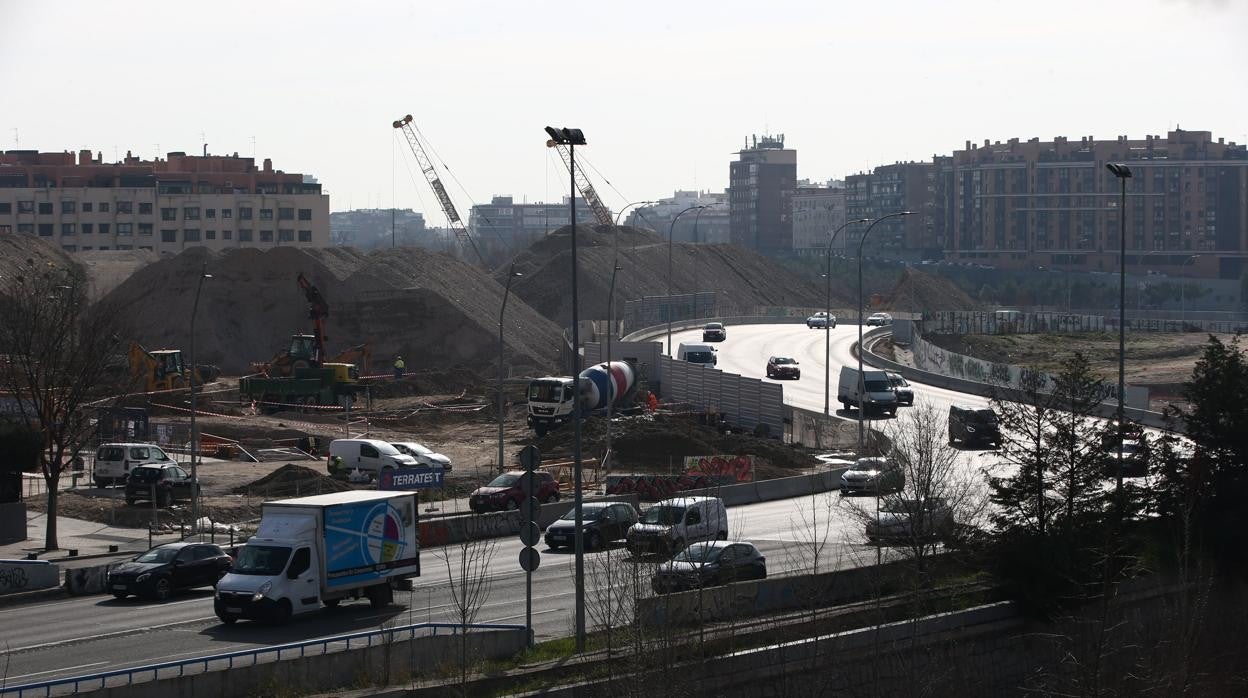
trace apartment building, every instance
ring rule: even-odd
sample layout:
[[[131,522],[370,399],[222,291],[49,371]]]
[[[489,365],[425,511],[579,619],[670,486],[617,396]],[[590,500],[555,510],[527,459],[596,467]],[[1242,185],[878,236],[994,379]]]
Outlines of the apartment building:
[[[493,196],[490,204],[478,204],[471,207],[467,229],[480,244],[491,246],[501,246],[511,249],[518,249],[526,247],[550,232],[570,224],[570,197],[563,196],[561,203],[516,203],[512,196]],[[578,226],[596,224],[593,213],[583,198],[577,197],[576,202]]]
[[[844,182],[831,182],[824,184],[812,184],[808,180],[798,181],[792,200],[793,212],[793,249],[802,254],[825,253],[830,236],[846,222],[846,191]],[[846,231],[842,230],[833,242],[834,248],[841,249],[844,245]]]
[[[867,219],[877,220],[901,211],[913,211],[914,215],[891,218],[874,226],[863,246],[864,254],[894,259],[916,260],[937,258],[942,254],[944,223],[943,211],[945,204],[939,176],[943,160],[938,156],[931,162],[900,162],[874,168],[870,173],[860,173],[846,177],[846,220]],[[844,233],[845,246],[856,249],[868,229],[866,225],[849,227]]]
[[[739,159],[730,163],[729,181],[730,235],[731,243],[766,254],[788,253],[793,249],[793,209],[792,200],[796,185],[796,151],[784,148],[784,134],[776,135],[753,136],[737,154]]]
[[[624,222],[631,227],[653,230],[664,237],[671,236],[674,242],[724,243],[730,242],[730,213],[727,206],[727,194],[699,191],[677,190],[673,196],[661,199],[651,204],[633,209]],[[698,206],[706,206],[702,209],[687,210]]]
[[[0,234],[28,234],[46,239],[67,251],[147,249],[162,253],[176,253],[189,247],[202,246],[217,250],[239,247],[269,248],[279,246],[326,247],[330,245],[329,200],[313,177],[273,169],[269,158],[257,169],[253,158],[209,155],[195,156],[173,151],[164,158],[146,162],[128,153],[121,163],[106,163],[86,149],[75,154],[12,150],[0,154]]]

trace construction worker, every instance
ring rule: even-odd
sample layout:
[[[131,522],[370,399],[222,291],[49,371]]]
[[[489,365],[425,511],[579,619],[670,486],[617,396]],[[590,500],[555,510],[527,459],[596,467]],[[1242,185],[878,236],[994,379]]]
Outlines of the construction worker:
[[[393,363],[394,377],[397,380],[403,378],[405,371],[405,362],[401,356],[396,355],[396,357]]]
[[[652,413],[658,410],[658,400],[656,396],[653,392],[648,392],[647,405],[648,411]]]

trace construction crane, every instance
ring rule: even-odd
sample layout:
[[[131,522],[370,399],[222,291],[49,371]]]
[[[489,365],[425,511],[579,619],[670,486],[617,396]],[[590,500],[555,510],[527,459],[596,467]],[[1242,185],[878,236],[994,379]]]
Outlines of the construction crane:
[[[433,190],[441,208],[448,220],[448,224],[454,232],[456,239],[462,243],[466,241],[471,245],[479,260],[484,265],[485,261],[475,242],[464,225],[457,211],[416,133],[411,123],[414,118],[409,113],[404,118],[393,122],[393,127],[402,131],[428,183]]]
[[[574,172],[569,146],[565,144],[559,144],[549,139],[546,146],[556,148],[564,163],[571,173],[578,189],[584,197],[592,211],[599,225],[612,226],[614,222],[610,212],[579,167]]]

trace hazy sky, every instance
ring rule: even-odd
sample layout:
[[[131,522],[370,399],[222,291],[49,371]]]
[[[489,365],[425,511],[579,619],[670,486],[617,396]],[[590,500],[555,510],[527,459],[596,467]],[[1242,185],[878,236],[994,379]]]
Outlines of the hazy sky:
[[[899,160],[921,160],[962,147],[966,140],[1162,134],[1175,126],[1248,142],[1248,0],[1143,0],[767,2],[525,2],[516,0],[431,2],[171,2],[0,0],[0,147],[48,150],[92,148],[109,160],[129,149],[144,157],[175,150],[252,155],[271,158],[279,169],[314,174],[331,196],[332,210],[395,205],[423,210],[431,224],[444,223],[410,153],[390,122],[408,112],[464,188],[444,177],[461,212],[498,194],[556,202],[567,189],[566,171],[544,144],[546,124],[580,127],[590,142],[582,150],[597,188],[613,210],[632,200],[669,196],[675,189],[724,189],[730,162],[748,134],[781,133],[798,153],[798,177],[824,181]]]

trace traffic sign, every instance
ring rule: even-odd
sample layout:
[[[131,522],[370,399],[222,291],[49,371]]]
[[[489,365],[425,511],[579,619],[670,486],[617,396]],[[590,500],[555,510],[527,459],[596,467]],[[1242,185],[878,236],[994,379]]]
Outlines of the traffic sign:
[[[527,572],[533,572],[539,567],[540,561],[540,554],[535,548],[529,547],[525,547],[520,551],[519,558],[521,567]]]
[[[540,511],[540,504],[536,497],[531,496],[524,499],[521,504],[521,511],[523,520],[528,521],[534,521]]]
[[[521,524],[519,533],[522,543],[526,546],[536,546],[540,539],[540,530],[535,522],[531,521],[526,521]]]
[[[541,460],[540,450],[535,445],[528,445],[522,449],[519,455],[519,460],[521,464],[526,470],[531,471],[540,466]]]
[[[533,473],[530,471],[522,475],[520,479],[521,491],[527,497],[531,497],[534,493],[534,482],[535,478]]]

